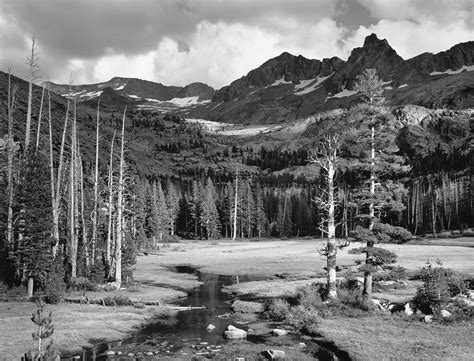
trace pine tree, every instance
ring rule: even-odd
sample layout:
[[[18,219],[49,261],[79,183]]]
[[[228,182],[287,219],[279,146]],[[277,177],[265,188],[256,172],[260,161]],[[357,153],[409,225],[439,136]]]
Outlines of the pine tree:
[[[201,216],[201,226],[205,229],[206,239],[213,239],[218,238],[220,234],[219,229],[220,227],[218,214],[216,204],[216,192],[212,181],[210,177],[207,180],[202,199],[201,208],[202,211]]]
[[[175,186],[171,181],[168,184],[166,196],[166,202],[168,210],[169,216],[169,220],[170,234],[174,236],[176,229],[176,221],[178,216],[179,208],[179,196]]]
[[[383,106],[384,100],[382,96],[383,88],[383,83],[378,77],[375,69],[367,69],[359,76],[354,89],[361,94],[365,103],[356,107],[352,110],[354,119],[355,129],[351,144],[358,154],[359,159],[356,166],[360,176],[359,190],[354,196],[359,208],[364,212],[360,218],[360,223],[352,233],[352,240],[366,242],[366,247],[362,247],[351,250],[352,253],[361,253],[366,255],[365,265],[360,268],[364,273],[364,285],[363,294],[370,299],[372,291],[372,275],[379,268],[396,261],[396,255],[382,248],[375,247],[376,243],[389,241],[397,232],[404,232],[382,222],[383,216],[390,212],[400,212],[404,206],[399,195],[403,188],[400,183],[394,181],[409,169],[404,164],[403,158],[397,154],[398,150],[390,124],[387,111]]]
[[[255,192],[255,217],[257,237],[260,238],[266,236],[268,231],[268,221],[265,210],[264,197],[262,189],[259,183],[256,181]]]
[[[52,250],[52,239],[51,235],[52,223],[52,217],[50,197],[50,182],[48,170],[48,162],[46,157],[39,152],[29,151],[27,160],[23,170],[22,178],[15,201],[16,201],[16,217],[20,217],[17,223],[17,230],[18,238],[14,245],[10,248],[10,259],[13,263],[17,274],[24,282],[26,279],[39,280],[49,271],[53,257]]]

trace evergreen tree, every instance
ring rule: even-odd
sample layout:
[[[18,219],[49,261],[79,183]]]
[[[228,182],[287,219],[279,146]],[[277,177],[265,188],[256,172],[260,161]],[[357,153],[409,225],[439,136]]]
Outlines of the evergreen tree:
[[[174,184],[170,181],[168,184],[166,196],[166,202],[169,214],[170,232],[171,235],[174,235],[176,228],[176,221],[178,216],[179,208],[179,202],[180,198],[177,190]]]
[[[381,223],[388,212],[401,211],[404,207],[400,197],[403,192],[403,185],[395,181],[409,168],[404,165],[404,159],[398,155],[398,149],[394,137],[395,132],[391,131],[387,111],[383,106],[385,100],[382,96],[383,88],[383,83],[378,77],[375,69],[367,69],[358,78],[354,89],[362,95],[364,103],[352,109],[355,129],[352,144],[352,151],[356,151],[357,160],[355,167],[359,175],[358,191],[354,193],[354,200],[362,211],[359,224],[352,233],[352,240],[366,242],[366,247],[355,248],[351,253],[361,253],[366,255],[365,265],[360,268],[364,273],[364,285],[363,294],[370,299],[372,291],[372,275],[378,268],[395,261],[396,257],[393,253],[382,248],[375,247],[375,244],[390,239],[390,234],[396,233],[390,225]]]
[[[255,224],[257,237],[260,238],[266,236],[268,232],[268,221],[265,210],[264,197],[262,189],[259,183],[256,181],[255,192]]]
[[[201,218],[200,218],[202,229],[203,227],[205,231],[206,239],[214,239],[220,237],[219,229],[220,227],[218,214],[215,200],[216,196],[216,192],[212,181],[210,177],[207,180],[206,185],[203,196],[201,206]]]
[[[50,183],[48,163],[47,158],[38,151],[28,153],[23,170],[22,181],[19,186],[18,192],[15,199],[16,203],[15,212],[18,219],[16,233],[17,239],[9,250],[10,258],[13,263],[16,275],[20,280],[25,281],[29,278],[39,281],[45,278],[50,269],[53,257],[52,250],[53,243],[51,234],[52,226],[52,218],[50,194]]]

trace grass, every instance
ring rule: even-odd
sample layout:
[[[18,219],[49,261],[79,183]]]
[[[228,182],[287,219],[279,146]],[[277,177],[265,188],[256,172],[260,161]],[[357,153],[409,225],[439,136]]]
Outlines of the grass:
[[[179,244],[179,249],[163,249],[159,253],[146,256],[139,256],[134,274],[135,284],[127,289],[117,292],[86,292],[89,298],[125,296],[136,303],[161,300],[168,302],[186,295],[187,291],[199,284],[195,276],[188,274],[179,274],[169,271],[167,266],[188,264],[210,273],[232,275],[255,275],[267,277],[271,280],[242,283],[231,286],[231,290],[239,295],[252,294],[258,297],[279,297],[294,294],[298,288],[318,280],[324,273],[325,259],[317,252],[324,244],[323,240],[302,239],[298,240],[268,240],[260,242],[232,242],[220,240],[217,245],[206,242],[184,242]],[[342,318],[321,321],[320,329],[324,336],[360,359],[368,359],[368,352],[381,356],[387,348],[395,358],[406,353],[408,359],[422,358],[429,354],[434,360],[438,357],[463,359],[468,349],[472,352],[473,327],[467,324],[429,325],[403,320],[371,316],[363,319]],[[160,309],[155,307],[136,308],[130,307],[109,307],[64,303],[57,305],[47,305],[47,311],[53,310],[53,323],[57,327],[52,339],[60,348],[69,350],[80,349],[94,339],[113,340],[124,338],[136,328],[150,319]],[[445,266],[474,276],[474,248],[470,246],[458,246],[461,241],[464,245],[474,244],[474,238],[468,238],[444,240],[441,246],[438,238],[435,244],[382,245],[398,254],[400,265],[406,267],[412,273],[422,267],[428,258],[432,261],[440,258]],[[31,314],[35,308],[34,303],[27,302],[0,303],[0,344],[2,348],[1,360],[17,359],[34,345],[31,336],[32,329]],[[405,289],[389,290],[373,296],[396,301],[408,300],[415,294],[417,284],[411,281]],[[345,249],[338,253],[338,266],[346,269],[355,268],[354,261],[359,256],[349,255]],[[285,275],[286,279],[276,278],[276,274]],[[79,292],[74,295],[78,298],[83,292]],[[378,340],[379,345],[369,340]]]
[[[319,325],[319,332],[327,339],[334,342],[340,348],[347,351],[354,360],[467,360],[472,360],[473,349],[474,329],[473,325],[468,323],[448,324],[430,324],[414,321],[408,318],[386,315],[378,315],[355,319],[353,318],[321,319]]]

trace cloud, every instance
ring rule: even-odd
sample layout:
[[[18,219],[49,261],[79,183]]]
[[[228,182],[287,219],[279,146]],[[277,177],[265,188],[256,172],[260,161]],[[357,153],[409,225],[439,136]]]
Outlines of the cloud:
[[[459,22],[460,19],[466,26],[473,27],[474,15],[473,13],[474,7],[472,0],[400,0],[395,1],[391,0],[359,0],[364,6],[370,10],[372,16],[382,19],[399,21],[408,20],[419,24],[426,23],[435,23],[439,25],[446,25]]]
[[[444,51],[457,44],[463,42],[472,41],[474,38],[474,32],[471,28],[466,27],[462,20],[441,26],[434,21],[429,21],[421,23],[417,23],[407,20],[380,20],[377,24],[367,27],[361,27],[356,31],[352,37],[345,42],[345,46],[348,48],[358,47],[362,45],[364,39],[367,34],[376,33],[378,37],[387,39],[389,43],[403,59],[408,59],[425,52],[430,52],[435,53]]]
[[[140,0],[77,0],[66,2],[59,0],[2,0],[0,9],[0,69],[5,70],[11,63],[16,74],[24,76],[26,59],[32,33],[36,34],[40,63],[52,81],[68,82],[69,73],[73,72],[77,83],[105,81],[114,76],[138,77],[171,85],[184,85],[194,81],[206,82],[215,87],[220,87],[244,75],[267,60],[285,51],[310,58],[339,57],[346,59],[353,47],[362,46],[365,36],[373,32],[386,39],[402,57],[409,58],[425,51],[438,52],[446,49],[459,42],[473,39],[472,0],[451,1],[433,0],[292,0],[162,0],[158,1]]]

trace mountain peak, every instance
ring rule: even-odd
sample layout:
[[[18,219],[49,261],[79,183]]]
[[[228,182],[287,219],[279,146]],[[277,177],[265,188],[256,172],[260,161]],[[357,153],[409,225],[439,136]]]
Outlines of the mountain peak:
[[[384,45],[388,47],[390,47],[386,39],[379,39],[375,33],[373,33],[366,37],[364,42],[363,47],[368,47],[376,45],[378,46],[380,45]]]

